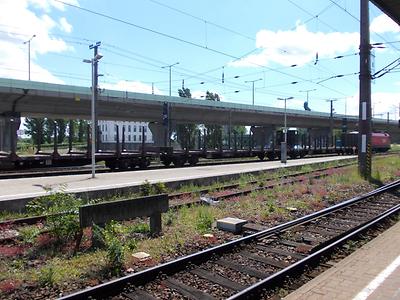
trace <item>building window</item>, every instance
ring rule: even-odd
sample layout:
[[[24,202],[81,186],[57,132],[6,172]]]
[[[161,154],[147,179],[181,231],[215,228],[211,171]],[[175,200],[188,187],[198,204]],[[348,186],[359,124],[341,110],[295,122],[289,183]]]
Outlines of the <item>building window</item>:
[[[141,141],[142,137],[143,136],[139,135],[139,141]]]
[[[147,132],[147,127],[146,126],[143,128],[144,132]]]
[[[131,125],[128,125],[128,132],[131,132]]]
[[[132,136],[128,135],[128,141],[131,141],[131,137]]]
[[[133,141],[136,142],[136,135],[133,136]]]
[[[135,133],[136,131],[136,125],[134,125],[133,130]]]
[[[143,127],[139,126],[139,132],[142,132],[142,128]]]

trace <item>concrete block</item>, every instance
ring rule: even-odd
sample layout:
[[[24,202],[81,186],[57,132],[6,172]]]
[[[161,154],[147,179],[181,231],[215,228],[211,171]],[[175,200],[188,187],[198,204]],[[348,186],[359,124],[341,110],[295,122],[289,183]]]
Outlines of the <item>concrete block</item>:
[[[162,194],[160,195],[156,195],[133,199],[108,202],[82,206],[79,209],[80,225],[82,228],[90,226],[94,223],[99,225],[104,224],[112,220],[117,221],[128,220],[136,217],[149,216],[153,216],[154,228],[159,228],[159,214],[167,211],[169,207],[168,196],[167,194]]]
[[[149,254],[145,252],[139,252],[132,254],[132,257],[141,261],[143,261],[147,260],[151,258],[150,254]]]
[[[228,217],[226,218],[225,218],[217,220],[217,228],[221,230],[232,232],[236,234],[236,233],[240,233],[242,230],[242,226],[247,223],[247,220],[240,219],[236,218]]]

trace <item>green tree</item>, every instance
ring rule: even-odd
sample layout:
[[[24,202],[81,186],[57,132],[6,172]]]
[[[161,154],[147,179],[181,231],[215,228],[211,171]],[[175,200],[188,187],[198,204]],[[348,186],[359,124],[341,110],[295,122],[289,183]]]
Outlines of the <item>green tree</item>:
[[[207,147],[213,147],[220,148],[222,145],[222,126],[218,125],[204,124],[207,134]],[[220,98],[218,94],[207,91],[205,99],[211,101],[220,101]]]
[[[66,120],[62,119],[56,119],[57,129],[57,142],[59,143],[63,143],[65,139],[66,135],[67,124]]]
[[[44,124],[44,134],[45,142],[49,144],[53,143],[52,142],[52,138],[54,135],[54,129],[55,123],[53,119],[47,118],[46,117]]]
[[[25,121],[24,125],[26,129],[26,134],[31,136],[32,141],[35,145],[42,144],[44,141],[44,122],[45,122],[44,118],[26,118]]]
[[[179,142],[182,147],[188,147],[192,149],[195,147],[195,142],[197,130],[197,125],[195,124],[178,124],[176,128],[177,141]],[[180,97],[191,98],[191,94],[190,89],[186,88],[182,88],[184,89],[179,89],[178,92]]]
[[[78,123],[78,142],[82,142],[86,139],[87,135],[87,128],[88,122],[85,120],[79,120]]]

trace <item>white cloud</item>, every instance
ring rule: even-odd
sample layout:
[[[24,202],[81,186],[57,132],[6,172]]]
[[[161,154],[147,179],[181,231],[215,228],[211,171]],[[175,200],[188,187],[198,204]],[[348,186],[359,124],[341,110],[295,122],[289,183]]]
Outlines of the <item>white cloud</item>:
[[[68,33],[71,33],[72,31],[72,25],[69,23],[68,22],[65,17],[61,17],[59,21],[60,27],[62,30]]]
[[[31,4],[36,7],[42,9],[46,12],[50,12],[52,7],[57,8],[55,9],[63,10],[65,9],[65,5],[63,3],[55,1],[56,0],[28,0],[29,4]],[[79,6],[79,4],[77,0],[62,0],[63,2]],[[17,0],[19,1],[21,0]]]
[[[370,25],[370,31],[376,33],[388,33],[386,32],[396,33],[400,32],[400,26],[396,23],[390,18],[387,15],[383,14],[373,19]]]
[[[152,92],[152,86],[138,81],[127,81],[123,80],[118,82],[114,84],[106,83],[101,83],[100,86],[102,88],[112,90],[127,91],[141,93],[151,94]],[[159,89],[155,87],[154,89],[154,93],[158,95],[162,95],[163,94]]]
[[[0,0],[0,24],[1,28],[0,37],[1,44],[0,49],[0,76],[4,77],[22,79],[27,79],[28,59],[28,45],[23,43],[35,36],[30,42],[31,65],[31,79],[37,81],[42,81],[58,83],[62,83],[62,81],[54,76],[47,70],[37,64],[36,59],[38,54],[44,54],[50,52],[60,52],[73,50],[73,47],[69,46],[60,38],[55,38],[51,36],[51,31],[58,27],[62,26],[66,32],[70,32],[72,27],[65,18],[60,18],[60,25],[48,14],[52,8],[63,9],[64,5],[51,0]],[[78,4],[76,0],[70,0],[71,3]]]
[[[356,51],[359,46],[359,34],[355,32],[351,33],[345,32],[334,32],[330,33],[316,32],[310,32],[305,25],[298,25],[295,30],[285,31],[280,30],[276,32],[268,30],[260,30],[256,36],[256,44],[257,48],[262,49],[261,53],[250,55],[240,60],[229,63],[231,66],[242,67],[253,67],[256,65],[267,65],[273,62],[283,65],[288,66],[295,64],[302,65],[314,61],[317,53],[319,59],[326,57],[331,57],[341,53],[352,50]]]

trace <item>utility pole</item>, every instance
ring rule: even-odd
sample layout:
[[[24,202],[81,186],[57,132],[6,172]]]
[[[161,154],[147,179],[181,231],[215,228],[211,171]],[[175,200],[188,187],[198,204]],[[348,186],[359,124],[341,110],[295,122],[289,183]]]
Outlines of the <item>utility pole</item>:
[[[254,95],[255,91],[254,87],[254,83],[263,79],[261,78],[254,80],[245,81],[245,83],[252,83],[252,104],[254,107],[255,102],[254,104]]]
[[[170,104],[168,103],[167,113],[168,117],[167,127],[166,132],[166,143],[169,147],[170,145],[170,132],[171,128],[170,119]],[[161,67],[164,68],[162,69],[169,68],[169,96],[171,96],[171,88],[172,70],[171,72],[172,67],[179,64],[179,62],[175,62],[177,63]]]
[[[30,60],[31,62],[30,55],[30,50],[31,40],[35,37],[36,37],[35,33],[30,39],[24,42],[24,44],[28,44],[28,78],[29,82],[31,79],[30,72],[31,74],[30,69]]]
[[[338,99],[330,99],[325,101],[330,102],[330,124],[329,135],[329,139],[331,143],[331,147],[332,146],[334,145],[333,138],[333,113],[334,109],[333,106],[333,102],[338,101]]]
[[[93,70],[94,74],[93,75],[94,80],[93,84],[94,90],[94,123],[95,129],[94,133],[97,133],[98,115],[98,106],[97,102],[98,94],[98,76],[99,78],[98,69],[98,59],[95,57],[98,57],[98,48],[101,44],[101,42],[96,42],[96,44],[89,45],[89,49],[93,49],[94,53],[93,57],[97,59],[93,59]],[[95,145],[95,149],[96,153],[98,151],[97,146],[97,142]]]
[[[371,74],[370,55],[371,51],[369,25],[369,0],[360,0],[360,75],[359,96],[360,94],[359,105],[359,130],[358,153],[359,174],[366,179],[371,178],[371,149],[370,145],[371,137]]]
[[[276,98],[279,100],[283,100],[284,102],[284,142],[281,142],[281,163],[286,163],[287,161],[287,121],[286,104],[287,100],[289,100],[293,99],[293,97],[290,97],[286,98]]]
[[[92,178],[95,178],[95,166],[96,162],[95,158],[96,148],[96,136],[97,128],[96,130],[97,125],[96,114],[96,107],[98,88],[98,62],[102,57],[102,55],[98,53],[98,48],[101,44],[101,42],[98,42],[94,45],[90,45],[88,49],[94,49],[94,57],[91,59],[86,59],[82,61],[91,64],[92,70],[92,88],[91,111],[91,160],[92,174]]]

